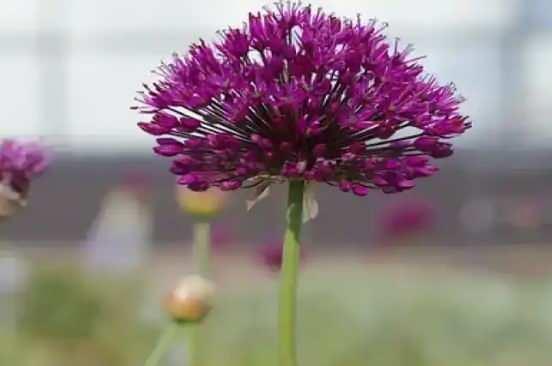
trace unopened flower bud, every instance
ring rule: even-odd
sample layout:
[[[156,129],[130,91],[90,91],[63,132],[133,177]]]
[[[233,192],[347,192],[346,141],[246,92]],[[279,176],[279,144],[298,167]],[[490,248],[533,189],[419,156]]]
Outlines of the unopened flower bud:
[[[183,186],[177,186],[177,200],[181,208],[186,212],[199,219],[209,219],[219,214],[227,203],[227,194],[217,189],[212,189],[202,192],[195,192]]]
[[[214,284],[210,281],[197,275],[193,275],[182,279],[179,283],[170,293],[165,303],[166,309],[171,317],[178,322],[199,322],[208,314],[212,307],[212,302],[215,290]]]

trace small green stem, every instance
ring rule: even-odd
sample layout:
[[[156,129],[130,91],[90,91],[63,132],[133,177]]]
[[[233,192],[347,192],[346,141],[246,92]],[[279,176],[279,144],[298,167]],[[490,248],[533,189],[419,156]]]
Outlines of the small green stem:
[[[211,270],[210,266],[211,244],[211,227],[209,221],[199,221],[194,224],[193,233],[194,241],[193,246],[195,263],[197,272],[202,276],[209,277]],[[201,324],[191,324],[188,337],[188,361],[190,366],[200,366],[203,362],[203,330]]]
[[[193,229],[193,242],[194,258],[196,266],[198,273],[205,277],[209,276],[210,270],[210,251],[211,253],[210,234],[211,229],[210,227],[210,223],[205,221],[195,222]]]
[[[296,299],[298,271],[300,256],[300,235],[302,222],[302,218],[304,185],[304,181],[292,181],[289,186],[289,190],[287,212],[287,224],[284,241],[280,284],[279,301],[279,319],[278,323],[279,333],[279,346],[280,366],[296,366],[297,362],[296,357]]]
[[[146,361],[144,366],[157,366],[164,355],[170,346],[177,334],[179,329],[179,326],[175,324],[171,324],[166,328],[160,336],[156,345],[154,349]]]
[[[200,324],[195,324],[190,327],[188,337],[189,337],[188,342],[188,366],[199,366],[203,363],[202,357],[201,330]]]

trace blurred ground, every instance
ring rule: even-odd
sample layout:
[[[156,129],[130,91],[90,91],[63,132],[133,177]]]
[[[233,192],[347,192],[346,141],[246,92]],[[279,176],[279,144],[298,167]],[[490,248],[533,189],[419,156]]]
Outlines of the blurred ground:
[[[489,246],[482,248],[463,248],[415,247],[348,252],[336,249],[320,251],[311,246],[302,270],[300,300],[300,331],[302,365],[471,366],[549,365],[552,336],[552,273],[549,264],[552,257],[552,250],[527,246]],[[0,346],[0,364],[19,366],[110,365],[139,365],[153,343],[158,329],[167,322],[156,305],[165,290],[183,274],[191,272],[188,253],[179,246],[169,246],[140,271],[123,275],[88,273],[78,270],[79,256],[70,249],[59,250],[56,255],[39,250],[28,249],[20,256],[30,263],[35,263],[27,280],[27,290],[18,295],[18,333],[2,332]],[[253,251],[238,247],[215,258],[215,279],[220,289],[215,310],[208,320],[207,365],[275,365],[275,325],[277,276],[257,264]],[[185,351],[183,339],[168,360],[179,361]]]

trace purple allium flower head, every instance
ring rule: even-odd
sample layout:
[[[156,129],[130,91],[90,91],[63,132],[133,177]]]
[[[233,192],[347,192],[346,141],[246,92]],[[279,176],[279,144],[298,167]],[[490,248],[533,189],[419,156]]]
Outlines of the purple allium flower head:
[[[46,168],[49,162],[48,158],[43,147],[36,143],[32,142],[20,142],[13,140],[6,139],[0,141],[0,219],[6,218],[12,215],[20,208],[25,205],[30,185],[31,180],[42,173]]]
[[[15,192],[24,196],[28,191],[31,179],[43,173],[48,165],[49,160],[43,146],[33,142],[19,142],[14,140],[6,139],[0,141],[0,180],[1,184],[7,186]]]
[[[440,85],[434,76],[425,74],[419,58],[411,56],[412,46],[401,48],[397,40],[390,42],[383,33],[385,26],[370,20],[340,18],[295,2],[281,2],[259,13],[252,13],[241,28],[230,28],[219,33],[220,40],[212,44],[202,41],[192,46],[186,56],[175,55],[171,62],[162,64],[157,73],[161,78],[140,93],[138,110],[148,118],[138,125],[148,133],[158,137],[155,153],[173,158],[171,171],[179,177],[178,182],[193,190],[201,191],[213,186],[228,190],[254,186],[268,180],[302,179],[308,181],[324,182],[360,196],[366,195],[370,189],[379,189],[389,194],[413,188],[415,178],[430,176],[437,171],[430,158],[443,158],[453,154],[450,139],[463,133],[472,124],[459,111],[460,98],[452,85]]]

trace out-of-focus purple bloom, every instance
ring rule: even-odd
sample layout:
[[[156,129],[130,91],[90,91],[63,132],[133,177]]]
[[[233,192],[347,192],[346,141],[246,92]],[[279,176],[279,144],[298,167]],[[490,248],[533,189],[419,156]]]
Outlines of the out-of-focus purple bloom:
[[[0,140],[0,198],[1,202],[0,206],[0,216],[9,216],[20,206],[24,205],[29,191],[31,180],[44,172],[50,162],[43,146],[35,142],[21,142],[9,139]]]
[[[280,271],[282,265],[283,253],[283,246],[281,241],[273,240],[260,246],[258,250],[258,257],[260,262],[267,268],[271,271],[276,272]],[[304,259],[304,250],[301,246],[300,259],[302,263]]]
[[[138,199],[143,202],[146,202],[150,198],[151,190],[151,181],[147,173],[139,170],[129,170],[123,174],[120,184],[120,189],[121,189],[134,195]]]
[[[272,271],[276,272],[281,269],[283,254],[283,247],[281,242],[271,242],[261,246],[259,249],[259,258],[262,264]]]
[[[0,140],[0,178],[4,184],[8,184],[16,191],[20,193],[27,192],[31,179],[43,173],[48,166],[49,160],[43,146],[35,142],[20,142],[10,139]]]
[[[428,231],[433,227],[435,220],[435,210],[432,204],[429,202],[418,200],[397,203],[391,206],[385,211],[380,220],[381,236],[385,239],[389,239],[403,237],[423,233]]]
[[[411,57],[412,46],[400,47],[397,41],[390,42],[383,33],[386,27],[373,20],[367,22],[337,17],[298,3],[281,2],[261,13],[251,13],[243,27],[228,29],[219,33],[220,41],[210,44],[203,41],[191,46],[187,56],[175,55],[171,62],[162,64],[157,73],[161,80],[145,87],[138,100],[141,105],[137,107],[146,119],[138,125],[149,134],[159,136],[154,152],[173,159],[171,171],[179,177],[178,181],[192,190],[203,191],[213,186],[228,190],[254,186],[268,180],[300,179],[326,183],[363,197],[373,188],[391,194],[413,188],[415,179],[432,175],[437,171],[430,158],[443,158],[453,154],[450,139],[464,133],[472,124],[459,112],[460,98],[452,85],[440,85],[434,77],[425,73],[419,57]]]
[[[211,236],[211,241],[214,253],[223,253],[230,249],[232,245],[236,243],[237,239],[237,235],[235,231],[229,225],[223,224],[215,224],[212,229]]]

